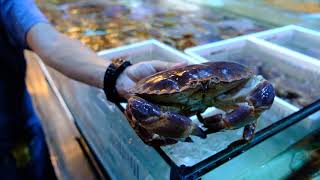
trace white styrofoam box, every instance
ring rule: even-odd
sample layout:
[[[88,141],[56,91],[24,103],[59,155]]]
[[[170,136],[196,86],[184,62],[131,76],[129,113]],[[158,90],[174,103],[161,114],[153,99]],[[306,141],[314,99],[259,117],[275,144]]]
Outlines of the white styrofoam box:
[[[223,46],[224,48],[227,48],[223,50],[227,51],[229,47],[224,46],[226,44],[232,44],[232,46],[236,46],[233,49],[237,47],[240,47],[244,42],[245,44],[244,40],[246,40],[251,36],[247,35],[243,35],[245,36],[240,36],[238,37],[225,40],[207,44],[193,47],[191,48],[187,48],[185,51],[186,54],[197,60],[203,62],[207,62],[208,60],[203,56],[206,56],[211,53],[213,49],[219,51],[219,49],[224,49],[219,47]],[[231,46],[230,48],[232,48]]]
[[[120,47],[107,50],[105,50],[98,52],[98,55],[102,56],[102,57],[110,59],[120,57],[128,57],[129,59],[132,63],[136,63],[142,61],[154,60],[171,61],[186,61],[190,63],[190,64],[199,63],[199,61],[197,61],[181,52],[175,49],[156,40],[150,39],[152,40],[147,40],[142,42]]]
[[[320,32],[294,25],[287,26],[270,30],[254,34],[254,37],[265,40],[267,44],[271,45],[272,44],[276,44],[278,49],[283,50],[288,49],[292,51],[288,53],[295,53],[303,59],[316,61],[316,59],[320,60]]]

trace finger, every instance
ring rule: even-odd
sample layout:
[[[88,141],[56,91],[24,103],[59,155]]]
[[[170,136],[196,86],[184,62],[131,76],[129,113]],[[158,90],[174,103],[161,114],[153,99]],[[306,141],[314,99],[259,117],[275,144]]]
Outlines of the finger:
[[[136,64],[128,68],[127,74],[132,80],[136,82],[140,80],[157,72],[153,65],[149,63],[145,62],[141,62],[141,63]]]
[[[144,78],[154,74],[157,72],[176,68],[187,65],[187,63],[186,61],[178,62],[168,62],[157,60],[153,60],[151,61],[146,61],[138,63],[128,68],[127,74],[132,80],[136,82]]]
[[[148,62],[154,67],[157,72],[159,71],[163,71],[176,68],[181,67],[187,65],[187,62],[186,61],[176,62],[169,62],[157,60],[153,60]]]

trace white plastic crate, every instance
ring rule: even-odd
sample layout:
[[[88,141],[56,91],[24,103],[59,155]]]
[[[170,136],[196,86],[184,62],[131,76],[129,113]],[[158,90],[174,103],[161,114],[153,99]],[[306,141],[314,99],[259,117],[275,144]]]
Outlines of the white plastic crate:
[[[144,41],[142,42],[116,48],[105,50],[98,52],[98,55],[108,59],[116,58],[121,57],[127,57],[133,63],[144,61],[152,60],[173,61],[171,62],[186,61],[190,63],[190,64],[199,63],[199,61],[197,61],[181,52],[175,49],[156,40],[151,39],[151,40]]]
[[[320,59],[320,32],[294,25],[289,25],[291,26],[286,26],[284,27],[255,34],[254,37],[259,38],[257,39],[262,39],[270,43],[275,44],[281,47],[289,49],[293,51],[293,53],[300,53],[302,59],[309,59],[313,60]],[[305,56],[309,56],[310,57],[305,57]]]

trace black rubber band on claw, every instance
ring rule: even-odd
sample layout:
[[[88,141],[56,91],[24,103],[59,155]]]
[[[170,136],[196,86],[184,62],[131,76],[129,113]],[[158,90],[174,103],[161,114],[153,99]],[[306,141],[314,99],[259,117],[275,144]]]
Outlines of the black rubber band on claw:
[[[108,100],[114,103],[126,102],[126,99],[120,96],[115,86],[116,84],[116,82],[121,73],[128,67],[132,65],[129,61],[125,61],[124,59],[120,58],[112,61],[112,62],[107,69],[104,76],[104,85],[103,89]]]

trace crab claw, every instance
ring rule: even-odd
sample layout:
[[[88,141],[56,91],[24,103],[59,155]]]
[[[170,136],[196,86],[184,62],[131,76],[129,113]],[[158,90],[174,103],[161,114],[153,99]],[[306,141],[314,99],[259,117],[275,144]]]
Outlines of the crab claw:
[[[256,126],[256,121],[264,111],[270,108],[274,100],[275,96],[275,91],[271,83],[266,80],[261,76],[253,76],[247,83],[244,87],[230,97],[229,102],[236,102],[232,108],[228,109],[224,109],[227,113],[223,114],[219,114],[204,118],[200,116],[198,118],[204,125],[209,130],[205,131],[208,133],[212,133],[227,129],[236,129],[244,127],[243,136],[243,140],[249,141],[253,139]],[[240,99],[245,100],[237,102]]]
[[[132,96],[134,97],[129,98],[128,103],[126,110],[126,115],[131,125],[136,131],[137,133],[144,142],[149,142],[153,140],[158,140],[164,138],[177,139],[186,138],[192,135],[198,136],[202,138],[206,138],[206,133],[191,120],[187,117],[174,112],[168,111],[162,111],[160,107],[145,100],[136,96]]]

